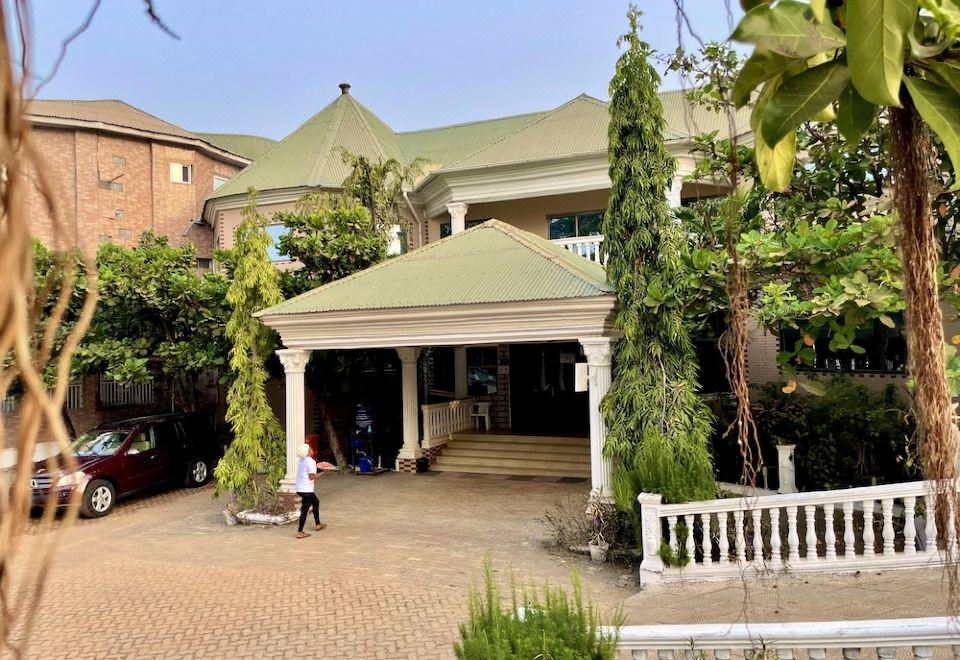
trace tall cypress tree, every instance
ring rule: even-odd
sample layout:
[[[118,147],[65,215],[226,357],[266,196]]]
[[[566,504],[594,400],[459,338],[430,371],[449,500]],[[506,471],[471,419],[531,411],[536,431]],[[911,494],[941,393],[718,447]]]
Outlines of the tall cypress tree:
[[[623,335],[615,347],[613,386],[601,404],[607,425],[606,454],[618,458],[622,469],[631,471],[632,481],[646,492],[660,492],[668,502],[714,497],[715,483],[707,442],[711,426],[711,413],[698,396],[697,362],[689,330],[684,321],[683,306],[688,293],[682,253],[686,249],[682,228],[672,215],[665,195],[673,180],[676,164],[664,145],[665,120],[657,90],[661,79],[650,64],[651,48],[638,37],[639,10],[632,6],[628,14],[630,29],[617,43],[627,48],[618,60],[611,84],[609,148],[611,191],[603,226],[608,281],[615,286],[619,300],[617,324]]]
[[[258,211],[255,190],[249,189],[247,206],[242,210],[242,220],[236,231],[236,245],[230,256],[233,278],[226,297],[233,311],[226,326],[226,333],[232,344],[230,355],[230,374],[232,381],[228,393],[226,418],[234,431],[234,441],[215,470],[218,494],[224,490],[234,492],[241,503],[247,506],[268,503],[285,471],[285,438],[283,429],[273,412],[265,393],[265,385],[268,375],[264,363],[276,344],[275,334],[254,317],[253,313],[282,301],[277,271],[266,252],[271,240],[266,231],[266,219]],[[261,474],[266,482],[261,488],[256,481]]]

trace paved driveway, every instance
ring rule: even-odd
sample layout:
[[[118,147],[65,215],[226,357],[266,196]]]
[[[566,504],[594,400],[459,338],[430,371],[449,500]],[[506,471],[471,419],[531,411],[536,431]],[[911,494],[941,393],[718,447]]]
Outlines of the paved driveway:
[[[588,485],[480,478],[386,474],[375,477],[327,476],[317,482],[323,517],[330,527],[305,540],[294,540],[295,527],[226,527],[211,489],[175,491],[125,504],[104,520],[84,521],[66,533],[44,596],[28,657],[113,658],[249,657],[450,658],[458,624],[464,619],[468,588],[480,576],[484,554],[490,552],[496,571],[505,576],[512,567],[520,577],[568,585],[572,566],[577,565],[591,594],[606,604],[616,604],[635,590],[615,586],[626,571],[551,552],[541,545],[546,530],[537,517],[558,498],[586,491]],[[36,542],[44,536],[35,529],[28,542]]]
[[[317,485],[327,529],[304,540],[293,539],[295,528],[226,527],[210,487],[199,491],[177,490],[124,503],[106,519],[81,522],[65,534],[37,616],[28,658],[251,658],[280,657],[369,658],[451,658],[458,625],[465,618],[467,589],[479,578],[485,552],[504,580],[512,567],[519,577],[569,586],[570,569],[577,567],[592,598],[608,611],[622,603],[631,623],[822,620],[935,615],[947,611],[940,573],[915,571],[842,577],[778,578],[745,585],[735,582],[639,589],[616,586],[625,570],[550,551],[541,544],[546,531],[538,516],[559,498],[586,492],[587,485],[483,478],[386,474],[376,477],[326,476]],[[34,524],[25,544],[41,542],[45,535]]]

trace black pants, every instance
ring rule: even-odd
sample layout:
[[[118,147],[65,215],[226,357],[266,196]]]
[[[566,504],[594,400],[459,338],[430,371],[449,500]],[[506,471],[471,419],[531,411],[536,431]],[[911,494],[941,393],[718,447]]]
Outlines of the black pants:
[[[319,504],[319,500],[314,492],[300,492],[296,493],[301,497],[301,506],[298,531],[302,532],[304,528],[310,508],[313,507],[314,518],[317,525],[320,525]]]

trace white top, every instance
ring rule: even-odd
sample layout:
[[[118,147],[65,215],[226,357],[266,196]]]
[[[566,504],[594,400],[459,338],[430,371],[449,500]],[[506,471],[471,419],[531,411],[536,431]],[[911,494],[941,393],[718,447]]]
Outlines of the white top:
[[[301,459],[298,466],[296,481],[296,492],[314,492],[314,486],[308,475],[317,473],[317,465],[315,460],[308,456]]]

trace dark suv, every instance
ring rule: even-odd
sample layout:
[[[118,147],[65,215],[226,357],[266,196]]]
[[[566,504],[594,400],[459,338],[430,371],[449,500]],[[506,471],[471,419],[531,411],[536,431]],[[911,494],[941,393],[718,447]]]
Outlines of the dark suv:
[[[209,480],[214,466],[222,451],[209,421],[205,416],[193,413],[176,413],[105,423],[79,437],[72,445],[79,466],[76,472],[50,474],[45,461],[36,462],[31,483],[34,506],[42,506],[49,497],[56,497],[59,505],[66,505],[75,489],[81,492],[81,514],[86,517],[103,517],[112,510],[118,498],[162,483],[180,481],[191,487],[200,486]]]

